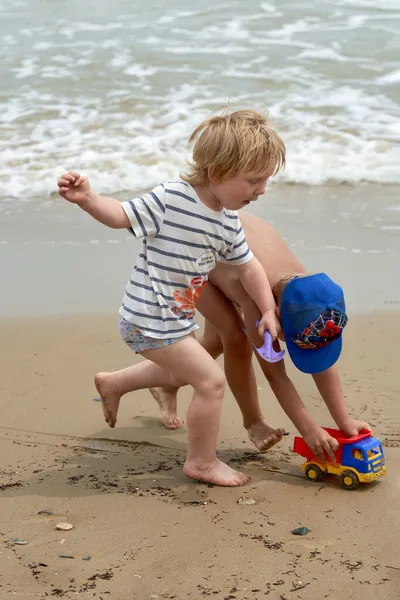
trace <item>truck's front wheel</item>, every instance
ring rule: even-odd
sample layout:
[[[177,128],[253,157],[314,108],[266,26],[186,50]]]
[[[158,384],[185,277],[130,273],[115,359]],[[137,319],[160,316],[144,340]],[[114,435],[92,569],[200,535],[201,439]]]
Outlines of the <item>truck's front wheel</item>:
[[[345,489],[350,490],[357,489],[359,485],[359,479],[357,475],[352,471],[348,470],[341,472],[340,478],[342,485]]]
[[[313,463],[309,463],[305,469],[305,475],[309,481],[317,482],[321,481],[324,475],[324,471],[316,464]]]

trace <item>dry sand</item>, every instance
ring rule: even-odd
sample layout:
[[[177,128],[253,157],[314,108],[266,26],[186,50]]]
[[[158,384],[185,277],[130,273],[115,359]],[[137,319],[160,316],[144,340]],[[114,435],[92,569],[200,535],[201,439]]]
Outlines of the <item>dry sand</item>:
[[[301,458],[290,452],[294,432],[257,370],[263,409],[273,424],[285,426],[291,433],[280,446],[261,456],[252,449],[241,426],[240,414],[230,393],[226,395],[218,453],[225,460],[252,475],[252,483],[242,488],[227,489],[201,485],[186,479],[181,470],[186,448],[186,431],[168,432],[159,423],[156,404],[146,392],[124,398],[117,427],[113,431],[105,426],[91,378],[97,370],[127,366],[133,357],[118,338],[115,317],[56,317],[4,320],[0,322],[1,354],[0,406],[1,410],[1,510],[0,597],[24,600],[56,597],[124,600],[173,599],[260,600],[268,596],[272,600],[320,599],[339,600],[400,599],[399,501],[400,483],[400,421],[398,373],[399,314],[372,314],[352,319],[346,331],[345,348],[340,364],[347,399],[354,415],[369,421],[384,444],[389,475],[354,492],[344,491],[334,477],[315,485],[305,480],[300,470]],[[321,424],[331,424],[310,379],[290,370],[307,404]],[[189,399],[189,389],[180,393],[180,412],[184,415]],[[290,531],[305,524],[311,531],[306,537],[295,537]],[[57,531],[55,525],[63,520],[74,524],[72,531]],[[253,498],[256,504],[238,505],[239,497]],[[26,546],[13,543],[13,537],[27,542]]]

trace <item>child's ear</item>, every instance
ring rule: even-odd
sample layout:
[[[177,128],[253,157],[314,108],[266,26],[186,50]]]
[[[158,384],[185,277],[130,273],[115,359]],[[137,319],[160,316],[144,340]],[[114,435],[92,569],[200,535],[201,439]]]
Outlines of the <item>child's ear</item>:
[[[208,176],[208,182],[212,184],[213,185],[217,185],[219,182],[220,184],[220,179],[216,176],[214,174],[210,173],[210,169],[208,169],[207,178]]]

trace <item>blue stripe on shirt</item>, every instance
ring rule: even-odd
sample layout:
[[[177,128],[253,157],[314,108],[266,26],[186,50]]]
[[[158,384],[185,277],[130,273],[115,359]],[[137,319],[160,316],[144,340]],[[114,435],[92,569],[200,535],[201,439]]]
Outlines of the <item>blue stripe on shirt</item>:
[[[196,262],[197,259],[194,257],[189,257],[191,256],[177,254],[170,252],[165,251],[151,246],[147,245],[147,250],[150,251],[166,256],[177,259],[181,259],[186,260],[192,262]]]
[[[164,294],[159,291],[153,289],[152,287],[130,279],[129,284],[130,282],[130,285],[138,287],[142,289],[145,289],[152,292],[157,296],[161,296],[164,300],[174,301],[174,298],[170,296]]]
[[[197,203],[196,201],[193,197],[189,196],[188,195],[178,191],[165,188],[165,192],[167,193],[181,197],[190,201],[193,203]]]
[[[174,244],[181,244],[187,246],[193,247],[206,250],[215,250],[214,246],[210,245],[203,244],[199,244],[194,242],[191,242],[173,237],[162,235],[158,235],[157,238],[159,240],[163,240],[171,242]]]
[[[164,183],[171,184],[179,184],[183,185],[187,187],[189,187],[189,184],[181,180],[178,180],[174,181],[169,181]]]
[[[137,327],[142,332],[146,331],[158,334],[164,334],[165,336],[165,330],[159,330],[144,326],[141,322],[140,324],[133,323],[133,325]],[[181,333],[183,334],[189,331],[196,329],[197,327],[195,323],[193,323],[186,327],[177,329],[169,330],[169,333]],[[123,305],[122,306],[126,311],[131,313],[132,312]]]
[[[251,249],[247,248],[246,252],[239,256],[232,258],[228,258],[225,260],[232,261],[237,261],[243,258],[249,254],[250,250]]]
[[[204,230],[191,227],[181,224],[175,223],[164,219],[164,224],[174,228],[180,229],[207,236],[217,240],[222,241],[230,247],[232,247],[233,243],[225,239],[218,235],[208,232]]]
[[[233,249],[237,249],[238,248],[245,243],[246,243],[246,239],[247,238],[243,237],[242,241],[237,244],[233,246]]]
[[[147,234],[147,232],[142,220],[137,210],[133,201],[131,200],[128,201],[136,217],[136,219],[141,229],[144,236],[148,235]]]
[[[166,281],[149,275],[148,271],[145,270],[138,267],[136,267],[134,271],[142,273],[148,276],[150,280],[159,283],[163,284],[170,287],[187,289],[188,285],[185,283],[169,281]]]
[[[179,283],[166,281],[155,277],[149,276],[150,280],[168,286],[175,288],[181,288],[186,290],[189,286],[186,284]],[[198,274],[199,273],[195,274],[198,275]]]
[[[156,202],[162,212],[165,213],[165,208],[164,206],[157,196],[152,190],[149,194]]]
[[[221,221],[195,213],[167,204],[166,203],[166,208],[175,212],[194,218],[200,219],[207,222],[221,226],[226,230],[236,232],[237,228],[227,226],[222,224]]]
[[[182,274],[187,275],[194,277],[198,277],[202,275],[197,271],[191,272],[193,271],[188,271],[180,269],[176,269],[168,266],[152,262],[147,260],[147,264],[152,267],[159,269],[163,271]],[[140,258],[145,258],[143,254],[139,254]]]
[[[156,306],[160,308],[161,309],[169,309],[169,305],[161,305],[157,302],[155,302],[149,301],[133,295],[131,294],[127,291],[125,291],[125,293],[129,298],[138,302],[144,304],[151,306]]]
[[[125,310],[131,314],[136,316],[154,320],[156,321],[169,322],[179,322],[179,321],[178,317],[164,317],[148,314],[150,313],[143,313],[135,311],[129,308],[123,303],[122,305],[124,309]],[[142,326],[139,327],[142,328]]]
[[[154,224],[156,229],[156,233],[159,233],[160,229],[160,227],[159,223],[156,218],[154,214],[143,198],[143,203],[147,210]]]

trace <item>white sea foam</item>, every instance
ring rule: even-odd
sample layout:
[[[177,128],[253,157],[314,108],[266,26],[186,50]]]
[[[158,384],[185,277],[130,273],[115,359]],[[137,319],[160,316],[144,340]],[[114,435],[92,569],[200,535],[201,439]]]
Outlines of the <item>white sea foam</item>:
[[[342,55],[333,48],[323,48],[318,47],[314,48],[308,48],[304,50],[298,54],[297,59],[313,58],[317,58],[319,60],[331,60],[339,62],[344,62],[349,60],[348,58]]]
[[[279,15],[279,16],[283,14],[277,9],[276,5],[269,3],[265,2],[261,2],[260,7],[263,10],[270,15],[272,14]]]
[[[400,125],[399,90],[400,74],[397,63],[400,12],[398,1],[341,0],[308,8],[306,4],[248,1],[235,13],[230,3],[207,0],[197,10],[182,10],[177,0],[154,16],[144,0],[139,0],[135,14],[124,4],[113,10],[102,3],[93,15],[88,7],[66,20],[62,8],[55,5],[48,15],[46,6],[33,10],[29,0],[2,0],[0,27],[3,57],[0,114],[1,137],[0,142],[0,201],[18,199],[22,202],[55,192],[55,180],[66,169],[78,168],[89,175],[94,185],[107,194],[128,190],[133,194],[178,174],[189,155],[187,140],[195,126],[219,106],[268,108],[271,121],[287,143],[287,167],[276,181],[317,185],[327,182],[374,182],[383,184],[400,182]]]
[[[337,5],[350,6],[350,7],[359,8],[388,9],[398,10],[399,7],[398,0],[337,0]]]
[[[397,69],[378,78],[377,78],[376,82],[378,85],[393,84],[400,83],[400,69]]]

